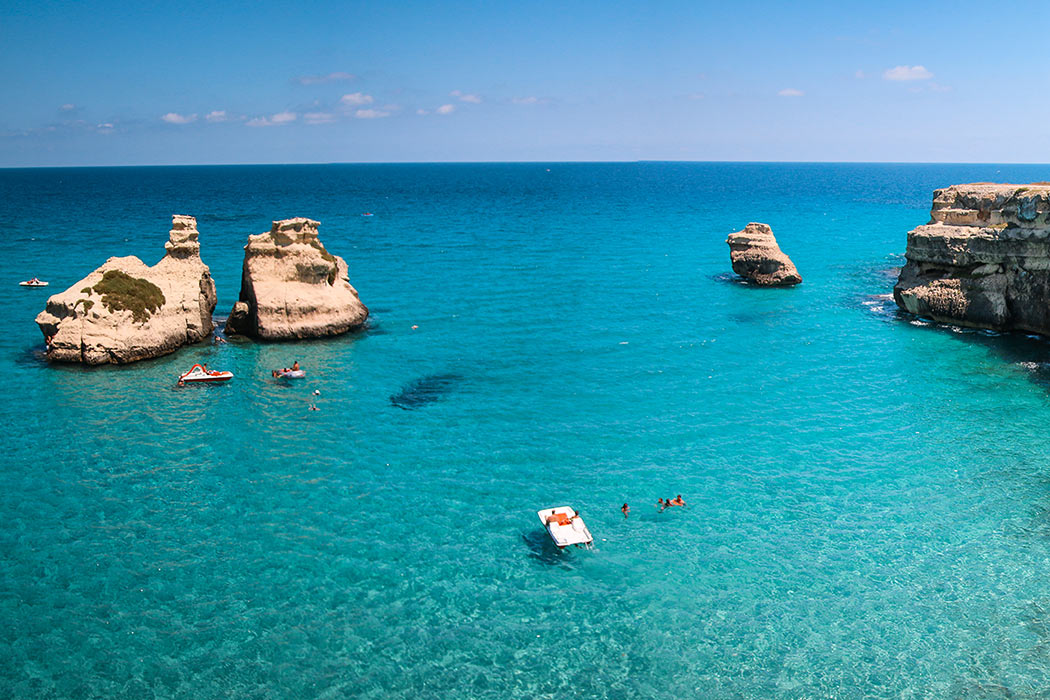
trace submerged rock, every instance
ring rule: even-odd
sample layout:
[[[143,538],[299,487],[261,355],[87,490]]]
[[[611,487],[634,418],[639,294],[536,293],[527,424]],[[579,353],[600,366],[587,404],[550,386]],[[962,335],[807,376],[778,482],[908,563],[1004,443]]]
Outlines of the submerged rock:
[[[802,279],[795,266],[787,255],[781,251],[770,227],[766,224],[751,222],[741,231],[729,234],[727,241],[730,247],[732,269],[737,274],[761,286],[788,286],[799,284]]]
[[[337,335],[362,326],[367,319],[368,311],[349,282],[347,265],[343,259],[328,252],[318,238],[319,222],[300,217],[274,222],[269,232],[250,236],[245,251],[240,295],[227,320],[226,331],[272,340],[300,339]]]
[[[939,321],[998,330],[1018,329],[1050,334],[1050,182],[1029,185],[974,183],[953,186],[935,191],[930,222],[908,232],[906,260],[894,289],[894,300],[901,309]]]
[[[126,363],[168,354],[184,345],[200,341],[213,332],[212,313],[216,304],[215,287],[208,267],[201,260],[195,217],[175,215],[166,248],[167,254],[151,268],[134,256],[110,258],[100,267],[65,291],[50,297],[45,310],[37,316],[36,321],[48,342],[47,356],[49,360],[91,364]]]

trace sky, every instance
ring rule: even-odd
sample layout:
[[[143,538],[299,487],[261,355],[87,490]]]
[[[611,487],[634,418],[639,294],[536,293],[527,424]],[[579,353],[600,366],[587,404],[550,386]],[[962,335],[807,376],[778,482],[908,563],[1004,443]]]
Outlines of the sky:
[[[494,2],[301,1],[203,2],[0,0],[0,75],[4,98],[0,118],[0,167],[260,163],[501,161],[848,161],[1050,163],[1050,50],[1050,2],[772,2],[680,0],[641,2]]]

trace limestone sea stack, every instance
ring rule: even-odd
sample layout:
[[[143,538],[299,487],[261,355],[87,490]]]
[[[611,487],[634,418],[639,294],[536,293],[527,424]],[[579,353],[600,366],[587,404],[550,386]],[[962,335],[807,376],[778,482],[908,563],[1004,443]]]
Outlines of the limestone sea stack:
[[[328,252],[318,238],[319,222],[300,217],[274,222],[269,232],[250,236],[245,249],[240,296],[227,321],[226,331],[271,340],[286,340],[321,337],[341,334],[363,325],[369,313],[348,278],[348,267],[343,259]]]
[[[781,251],[770,227],[766,224],[751,222],[741,231],[729,234],[727,241],[730,247],[731,262],[733,271],[742,277],[760,286],[788,286],[799,284],[802,279],[795,266],[787,255]]]
[[[910,231],[907,238],[906,261],[894,290],[894,298],[899,307],[911,313],[941,321],[969,326],[1001,330],[1015,329],[1050,334],[1050,183],[1024,185],[975,183],[952,186],[934,191],[931,221]]]
[[[90,364],[127,363],[168,354],[180,347],[206,338],[213,330],[212,313],[216,305],[215,287],[208,267],[201,260],[195,217],[175,215],[166,248],[167,254],[151,268],[134,256],[109,258],[103,265],[65,291],[50,297],[45,310],[37,316],[36,321],[48,342],[47,356],[49,360]]]

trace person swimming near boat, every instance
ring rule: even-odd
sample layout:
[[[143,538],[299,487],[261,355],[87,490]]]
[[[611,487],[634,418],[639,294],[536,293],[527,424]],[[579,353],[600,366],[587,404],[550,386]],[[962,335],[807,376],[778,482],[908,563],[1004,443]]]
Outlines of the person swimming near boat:
[[[621,512],[623,513],[625,519],[628,517],[630,510],[628,503],[625,502],[621,508]]]
[[[677,506],[685,507],[686,505],[681,495],[682,494],[678,494],[672,503],[672,505]]]

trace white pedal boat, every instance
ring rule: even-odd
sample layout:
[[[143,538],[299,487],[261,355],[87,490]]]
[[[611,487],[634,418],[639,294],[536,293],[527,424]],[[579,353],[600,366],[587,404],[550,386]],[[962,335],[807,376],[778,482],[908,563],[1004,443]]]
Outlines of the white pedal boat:
[[[277,378],[283,378],[292,379],[305,377],[305,370],[290,370],[292,369],[285,370],[281,370],[275,370]]]
[[[539,518],[554,542],[560,549],[570,545],[590,545],[593,541],[593,537],[583,521],[572,507],[565,506],[541,510],[537,512]]]
[[[190,370],[179,377],[179,382],[222,382],[227,381],[233,378],[233,373],[228,371],[205,370],[200,364],[195,364]]]
[[[35,277],[29,280],[20,282],[20,286],[27,287],[46,287],[50,284],[48,282],[39,280],[39,279]]]

